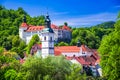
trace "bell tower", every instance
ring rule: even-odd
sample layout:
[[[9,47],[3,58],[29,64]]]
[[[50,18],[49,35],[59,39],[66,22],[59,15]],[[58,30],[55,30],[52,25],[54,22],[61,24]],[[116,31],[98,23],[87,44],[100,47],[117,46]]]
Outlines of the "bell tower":
[[[54,55],[54,33],[52,29],[51,28],[51,21],[48,14],[47,15],[45,19],[45,27],[42,31],[42,57],[47,57],[49,55]]]

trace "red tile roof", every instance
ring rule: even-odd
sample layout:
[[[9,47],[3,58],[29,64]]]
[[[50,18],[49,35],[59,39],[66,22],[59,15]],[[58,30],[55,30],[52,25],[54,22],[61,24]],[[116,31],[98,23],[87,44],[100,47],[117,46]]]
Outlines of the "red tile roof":
[[[54,52],[55,57],[56,56],[60,56],[61,54],[61,52],[56,50]]]
[[[28,24],[23,22],[21,25],[21,27],[29,27],[29,25]]]
[[[80,64],[85,65],[95,65],[95,64],[98,59],[97,60],[92,57],[94,56],[81,56],[79,57],[75,57],[75,58]]]
[[[62,28],[63,30],[67,30],[71,31],[71,29],[67,26],[64,25]]]
[[[85,51],[91,52],[93,50],[89,49],[86,45],[81,45],[82,51],[86,52]]]
[[[27,32],[35,31],[39,31],[43,29],[45,27],[43,26],[33,26],[29,27],[26,31]]]
[[[43,29],[44,27],[45,26],[40,26],[28,25],[28,24],[23,22],[20,27],[27,27],[28,29],[27,28],[26,32],[35,31],[39,31]],[[61,28],[60,28],[57,26],[53,24],[51,24],[51,28],[54,29],[61,29]],[[68,31],[72,30],[67,26],[63,26],[62,28],[64,30],[70,30]]]
[[[61,53],[64,52],[69,52],[67,53],[72,52],[79,52],[80,51],[80,47],[74,46],[61,46],[59,47],[55,47],[55,51],[60,51]]]
[[[54,29],[59,29],[59,27],[53,24],[51,24],[51,28]]]

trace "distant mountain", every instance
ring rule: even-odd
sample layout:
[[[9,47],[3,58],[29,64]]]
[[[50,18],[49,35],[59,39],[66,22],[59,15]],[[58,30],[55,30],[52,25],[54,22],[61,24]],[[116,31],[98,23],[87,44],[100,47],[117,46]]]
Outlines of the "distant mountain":
[[[96,25],[96,27],[107,28],[114,28],[114,26],[115,22],[113,21],[109,21],[107,22],[106,22]]]

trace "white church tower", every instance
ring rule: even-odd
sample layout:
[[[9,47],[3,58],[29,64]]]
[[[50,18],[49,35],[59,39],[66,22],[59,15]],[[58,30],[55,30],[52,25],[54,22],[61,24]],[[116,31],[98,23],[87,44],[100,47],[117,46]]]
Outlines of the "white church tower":
[[[47,57],[49,55],[54,55],[54,33],[52,29],[51,28],[51,21],[49,17],[49,15],[47,15],[45,19],[45,27],[42,31],[42,57]]]

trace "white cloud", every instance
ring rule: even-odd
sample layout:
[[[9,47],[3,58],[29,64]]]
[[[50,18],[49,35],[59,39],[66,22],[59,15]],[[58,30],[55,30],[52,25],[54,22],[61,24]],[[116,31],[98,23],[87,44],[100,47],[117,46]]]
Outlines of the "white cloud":
[[[113,13],[99,13],[101,14],[87,15],[83,17],[79,17],[69,18],[60,19],[56,19],[52,21],[54,24],[59,25],[63,24],[64,22],[68,22],[69,25],[96,25],[96,24],[108,21],[115,21],[116,19],[117,14]]]

